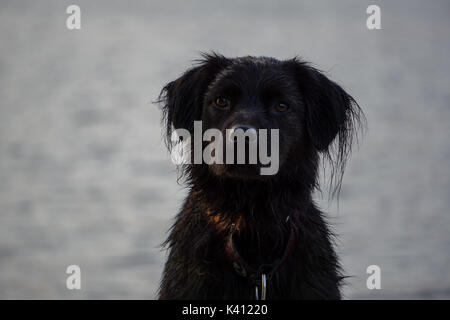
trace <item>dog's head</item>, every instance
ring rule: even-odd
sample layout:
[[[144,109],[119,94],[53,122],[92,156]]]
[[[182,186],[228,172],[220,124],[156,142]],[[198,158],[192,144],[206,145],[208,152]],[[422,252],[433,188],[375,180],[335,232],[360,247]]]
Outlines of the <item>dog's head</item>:
[[[218,129],[224,137],[223,149],[225,153],[227,143],[235,141],[231,134],[240,129],[251,133],[247,138],[255,137],[260,140],[259,129],[268,129],[268,135],[264,137],[269,143],[268,150],[277,151],[271,144],[271,129],[278,129],[278,141],[279,169],[276,173],[292,174],[299,169],[294,165],[303,159],[303,163],[314,162],[314,171],[317,161],[317,156],[320,152],[328,157],[335,154],[334,164],[339,163],[343,169],[361,113],[358,106],[350,95],[320,72],[306,63],[295,59],[281,61],[272,58],[256,57],[226,58],[217,54],[205,55],[198,65],[187,71],[182,76],[166,85],[160,95],[166,122],[167,136],[169,143],[173,129],[186,129],[189,133],[194,134],[194,121],[202,121],[202,132],[212,128]],[[258,156],[257,164],[240,164],[216,163],[208,166],[210,172],[218,176],[247,179],[252,178],[262,178],[259,170],[262,165]],[[270,175],[263,178],[270,179]],[[335,147],[331,146],[336,141]]]

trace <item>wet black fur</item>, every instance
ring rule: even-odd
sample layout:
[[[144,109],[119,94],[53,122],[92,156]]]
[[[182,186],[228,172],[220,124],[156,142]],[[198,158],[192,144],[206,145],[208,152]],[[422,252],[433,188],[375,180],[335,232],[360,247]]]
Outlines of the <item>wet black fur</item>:
[[[215,127],[224,130],[233,124],[245,122],[260,128],[278,128],[280,132],[280,167],[277,175],[260,177],[242,173],[234,174],[225,167],[213,168],[205,164],[184,166],[182,170],[189,189],[189,193],[165,244],[170,251],[161,282],[159,293],[160,299],[254,299],[254,287],[236,273],[225,259],[224,248],[228,236],[234,229],[237,248],[245,260],[254,266],[275,261],[283,255],[290,233],[289,224],[285,222],[288,215],[293,218],[297,227],[295,249],[285,264],[268,283],[267,299],[341,299],[340,285],[343,278],[338,260],[333,247],[332,235],[322,213],[312,201],[312,192],[318,188],[318,169],[322,159],[329,160],[332,170],[333,190],[338,191],[345,165],[353,140],[363,118],[359,107],[350,95],[316,69],[296,58],[282,61],[265,57],[226,58],[215,53],[203,57],[198,64],[164,87],[160,95],[168,144],[171,148],[170,136],[174,128],[185,128],[193,132],[193,120],[203,120],[204,129]],[[213,106],[216,96],[228,96],[232,106],[227,110],[218,110]],[[281,101],[288,104],[290,108],[284,114],[274,111],[273,104]]]

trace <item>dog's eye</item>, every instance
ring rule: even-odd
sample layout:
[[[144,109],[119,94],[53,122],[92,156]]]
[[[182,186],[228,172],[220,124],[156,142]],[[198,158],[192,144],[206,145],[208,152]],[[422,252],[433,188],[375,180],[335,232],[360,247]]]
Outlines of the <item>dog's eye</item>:
[[[217,106],[221,108],[225,108],[229,106],[229,100],[227,98],[223,97],[220,97],[215,100],[216,107]]]
[[[278,103],[275,105],[275,109],[279,112],[283,112],[287,111],[289,107],[284,103]]]

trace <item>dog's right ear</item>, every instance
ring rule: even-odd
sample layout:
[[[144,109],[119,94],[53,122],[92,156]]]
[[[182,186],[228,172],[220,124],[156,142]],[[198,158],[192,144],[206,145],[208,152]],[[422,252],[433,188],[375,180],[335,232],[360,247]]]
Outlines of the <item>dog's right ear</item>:
[[[185,72],[182,76],[166,85],[162,90],[159,96],[158,102],[162,103],[163,117],[164,124],[166,127],[166,140],[171,147],[171,136],[173,129],[177,129],[181,128],[186,129],[192,134],[195,120],[201,120],[202,112],[202,106],[205,93],[209,85],[215,78],[218,73],[230,64],[230,60],[220,55],[214,53],[212,54],[203,54],[203,59],[199,60],[197,65]]]

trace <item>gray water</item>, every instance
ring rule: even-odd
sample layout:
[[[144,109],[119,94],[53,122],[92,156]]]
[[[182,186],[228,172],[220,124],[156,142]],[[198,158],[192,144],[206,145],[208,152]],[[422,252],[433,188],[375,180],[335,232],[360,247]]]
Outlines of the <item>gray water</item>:
[[[187,191],[176,183],[176,172],[161,141],[160,112],[153,103],[164,83],[175,78],[199,56],[199,52],[214,50],[229,56],[264,55],[287,58],[299,55],[323,70],[353,95],[366,113],[369,128],[359,149],[354,152],[345,176],[339,204],[318,198],[339,236],[338,250],[349,279],[344,291],[346,298],[450,298],[450,160],[450,61],[449,21],[450,5],[448,1],[377,1],[382,11],[382,30],[367,30],[366,23],[368,1],[189,1],[75,1],[82,9],[82,29],[70,32],[65,26],[67,1],[1,1],[0,5],[0,298],[63,299],[94,298],[154,299],[166,255],[159,248]],[[66,290],[66,267],[72,264],[80,265],[82,272],[82,290]],[[366,267],[373,264],[381,267],[381,290],[367,290],[366,285]]]

